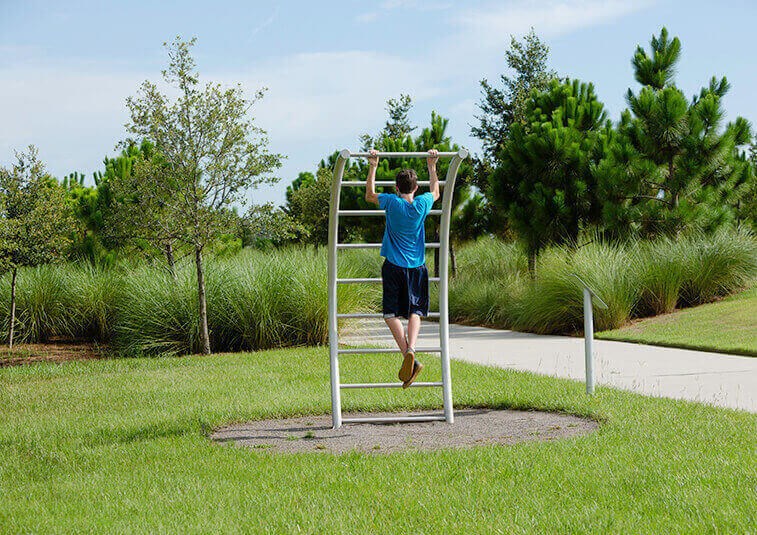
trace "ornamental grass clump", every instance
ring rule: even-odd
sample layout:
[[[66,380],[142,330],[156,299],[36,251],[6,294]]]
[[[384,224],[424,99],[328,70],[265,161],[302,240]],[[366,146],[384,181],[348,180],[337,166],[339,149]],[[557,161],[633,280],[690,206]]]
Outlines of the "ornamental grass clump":
[[[744,230],[736,232],[719,232],[711,236],[696,235],[692,237],[682,239],[680,243],[685,269],[685,277],[679,301],[682,305],[691,306],[712,301],[750,284],[757,275],[757,242],[752,234]]]
[[[328,339],[328,302],[326,280],[326,251],[294,248],[269,252],[245,251],[230,259],[217,259],[208,261],[207,286],[208,320],[212,349],[216,352],[325,344]],[[199,333],[196,320],[197,302],[194,290],[194,272],[188,262],[177,265],[177,280],[172,279],[163,269],[144,267],[130,275],[125,282],[124,297],[118,307],[114,341],[115,348],[124,353],[153,355],[197,353],[201,350]],[[345,312],[368,311],[375,309],[376,289],[352,285],[339,289],[339,310]],[[365,268],[359,264],[345,264],[339,276],[352,277]]]
[[[71,307],[77,301],[68,284],[69,278],[66,273],[68,266],[43,265],[19,270],[19,283],[16,289],[15,331],[14,340],[20,343],[43,342],[55,337],[75,335],[77,330],[75,323],[76,314]],[[0,299],[5,303],[11,303],[11,273],[6,273],[0,281]],[[10,327],[10,313],[8,307],[0,307],[0,320],[2,324],[2,338],[7,343]]]
[[[629,268],[629,255],[623,247],[598,242],[575,250],[565,247],[554,247],[544,251],[537,264],[537,277],[529,282],[518,304],[513,329],[546,334],[569,333],[581,331],[583,323],[583,292],[581,284],[574,274],[578,276],[607,303],[608,309],[595,308],[594,319],[597,330],[610,328],[628,321],[637,295],[633,273]]]

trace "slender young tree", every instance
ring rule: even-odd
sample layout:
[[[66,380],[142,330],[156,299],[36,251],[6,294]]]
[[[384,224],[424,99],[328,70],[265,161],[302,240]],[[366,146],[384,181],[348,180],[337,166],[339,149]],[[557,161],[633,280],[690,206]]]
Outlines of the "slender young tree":
[[[27,152],[16,153],[17,163],[10,168],[0,168],[0,265],[5,270],[11,270],[11,293],[9,330],[8,340],[9,348],[13,348],[16,314],[16,291],[19,266],[34,266],[52,261],[63,256],[69,243],[74,223],[64,190],[55,179],[46,174],[35,147],[30,145]]]
[[[479,124],[471,129],[472,135],[481,140],[484,151],[484,157],[490,168],[497,156],[499,147],[506,141],[512,124],[526,124],[527,103],[532,90],[542,91],[547,89],[550,81],[557,77],[557,73],[547,67],[549,48],[532,29],[519,41],[511,35],[510,47],[505,53],[506,67],[513,72],[514,76],[500,75],[501,87],[495,87],[485,79],[480,82],[483,96],[478,106],[481,112],[476,118]]]
[[[155,83],[144,81],[137,96],[126,99],[131,121],[126,126],[131,133],[154,144],[158,157],[139,160],[134,169],[136,202],[142,203],[146,210],[159,206],[176,238],[191,248],[194,254],[197,280],[200,336],[200,352],[210,354],[211,346],[208,325],[203,252],[209,243],[231,229],[234,223],[229,208],[235,204],[244,204],[246,190],[256,186],[277,181],[269,174],[281,165],[281,156],[268,151],[266,133],[255,125],[248,114],[251,106],[263,96],[263,90],[257,91],[251,101],[247,99],[241,86],[223,89],[220,84],[210,83],[201,86],[195,63],[190,51],[196,39],[187,42],[178,37],[168,47],[169,64],[163,75],[164,79],[179,95],[174,99],[161,92]]]

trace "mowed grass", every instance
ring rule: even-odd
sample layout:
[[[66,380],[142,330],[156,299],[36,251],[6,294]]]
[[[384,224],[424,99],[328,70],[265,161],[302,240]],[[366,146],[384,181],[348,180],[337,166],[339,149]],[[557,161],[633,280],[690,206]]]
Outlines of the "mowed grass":
[[[657,345],[757,356],[757,285],[750,289],[717,302],[679,311],[669,314],[641,320],[627,327],[598,333],[597,338],[634,342]]]
[[[602,423],[597,432],[580,438],[473,449],[369,456],[357,453],[277,455],[263,449],[251,450],[211,443],[206,436],[217,425],[254,419],[329,413],[330,407],[328,353],[325,347],[177,358],[135,358],[0,368],[0,532],[162,532],[469,533],[747,533],[757,525],[757,415],[681,401],[652,398],[600,387],[594,397],[586,397],[581,383],[453,361],[454,393],[457,407],[470,406],[554,410],[595,418]],[[438,389],[344,392],[346,410],[393,410],[441,407]],[[343,380],[392,380],[398,363],[392,358],[368,355],[342,359]],[[426,356],[425,380],[438,379],[439,363]]]

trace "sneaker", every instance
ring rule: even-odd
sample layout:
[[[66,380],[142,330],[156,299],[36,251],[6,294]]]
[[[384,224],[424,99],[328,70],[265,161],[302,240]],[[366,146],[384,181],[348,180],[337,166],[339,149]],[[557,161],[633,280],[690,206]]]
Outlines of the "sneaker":
[[[410,379],[414,371],[415,351],[413,347],[409,347],[405,353],[403,363],[399,371],[398,376],[399,380],[404,382]]]
[[[412,375],[408,380],[403,382],[402,388],[405,389],[409,387],[415,380],[422,370],[424,366],[419,361],[415,360],[414,362]]]

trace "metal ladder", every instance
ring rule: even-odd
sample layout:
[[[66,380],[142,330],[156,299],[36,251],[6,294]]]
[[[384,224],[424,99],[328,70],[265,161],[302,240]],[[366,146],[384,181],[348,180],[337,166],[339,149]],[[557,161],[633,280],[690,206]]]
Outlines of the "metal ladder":
[[[456,152],[442,152],[437,155],[441,158],[451,158],[445,180],[438,183],[444,187],[441,210],[432,208],[430,215],[441,216],[439,242],[426,244],[426,248],[439,248],[439,278],[429,278],[429,282],[439,282],[439,311],[428,316],[439,318],[440,343],[438,347],[418,348],[417,353],[439,353],[441,357],[442,382],[415,382],[410,387],[443,387],[444,415],[433,415],[375,418],[342,418],[341,403],[341,389],[369,388],[399,388],[403,383],[363,383],[341,384],[339,373],[339,354],[400,353],[400,349],[355,348],[339,349],[338,320],[342,318],[383,318],[381,313],[339,313],[337,303],[337,284],[381,283],[381,278],[337,278],[337,255],[339,250],[358,248],[380,248],[381,243],[366,243],[356,244],[338,243],[339,218],[350,216],[384,216],[384,210],[339,210],[341,187],[365,187],[365,181],[342,181],[345,165],[350,158],[366,158],[370,153],[352,153],[346,148],[339,153],[334,170],[334,178],[331,191],[328,240],[329,246],[328,264],[329,332],[332,410],[333,428],[336,429],[347,423],[379,423],[413,421],[443,421],[454,423],[451,389],[451,380],[449,354],[448,277],[449,233],[454,186],[460,164],[469,154],[464,148]],[[378,152],[379,158],[428,158],[428,152]],[[393,186],[395,181],[376,181],[376,186]],[[427,186],[429,181],[418,181],[419,185]]]

